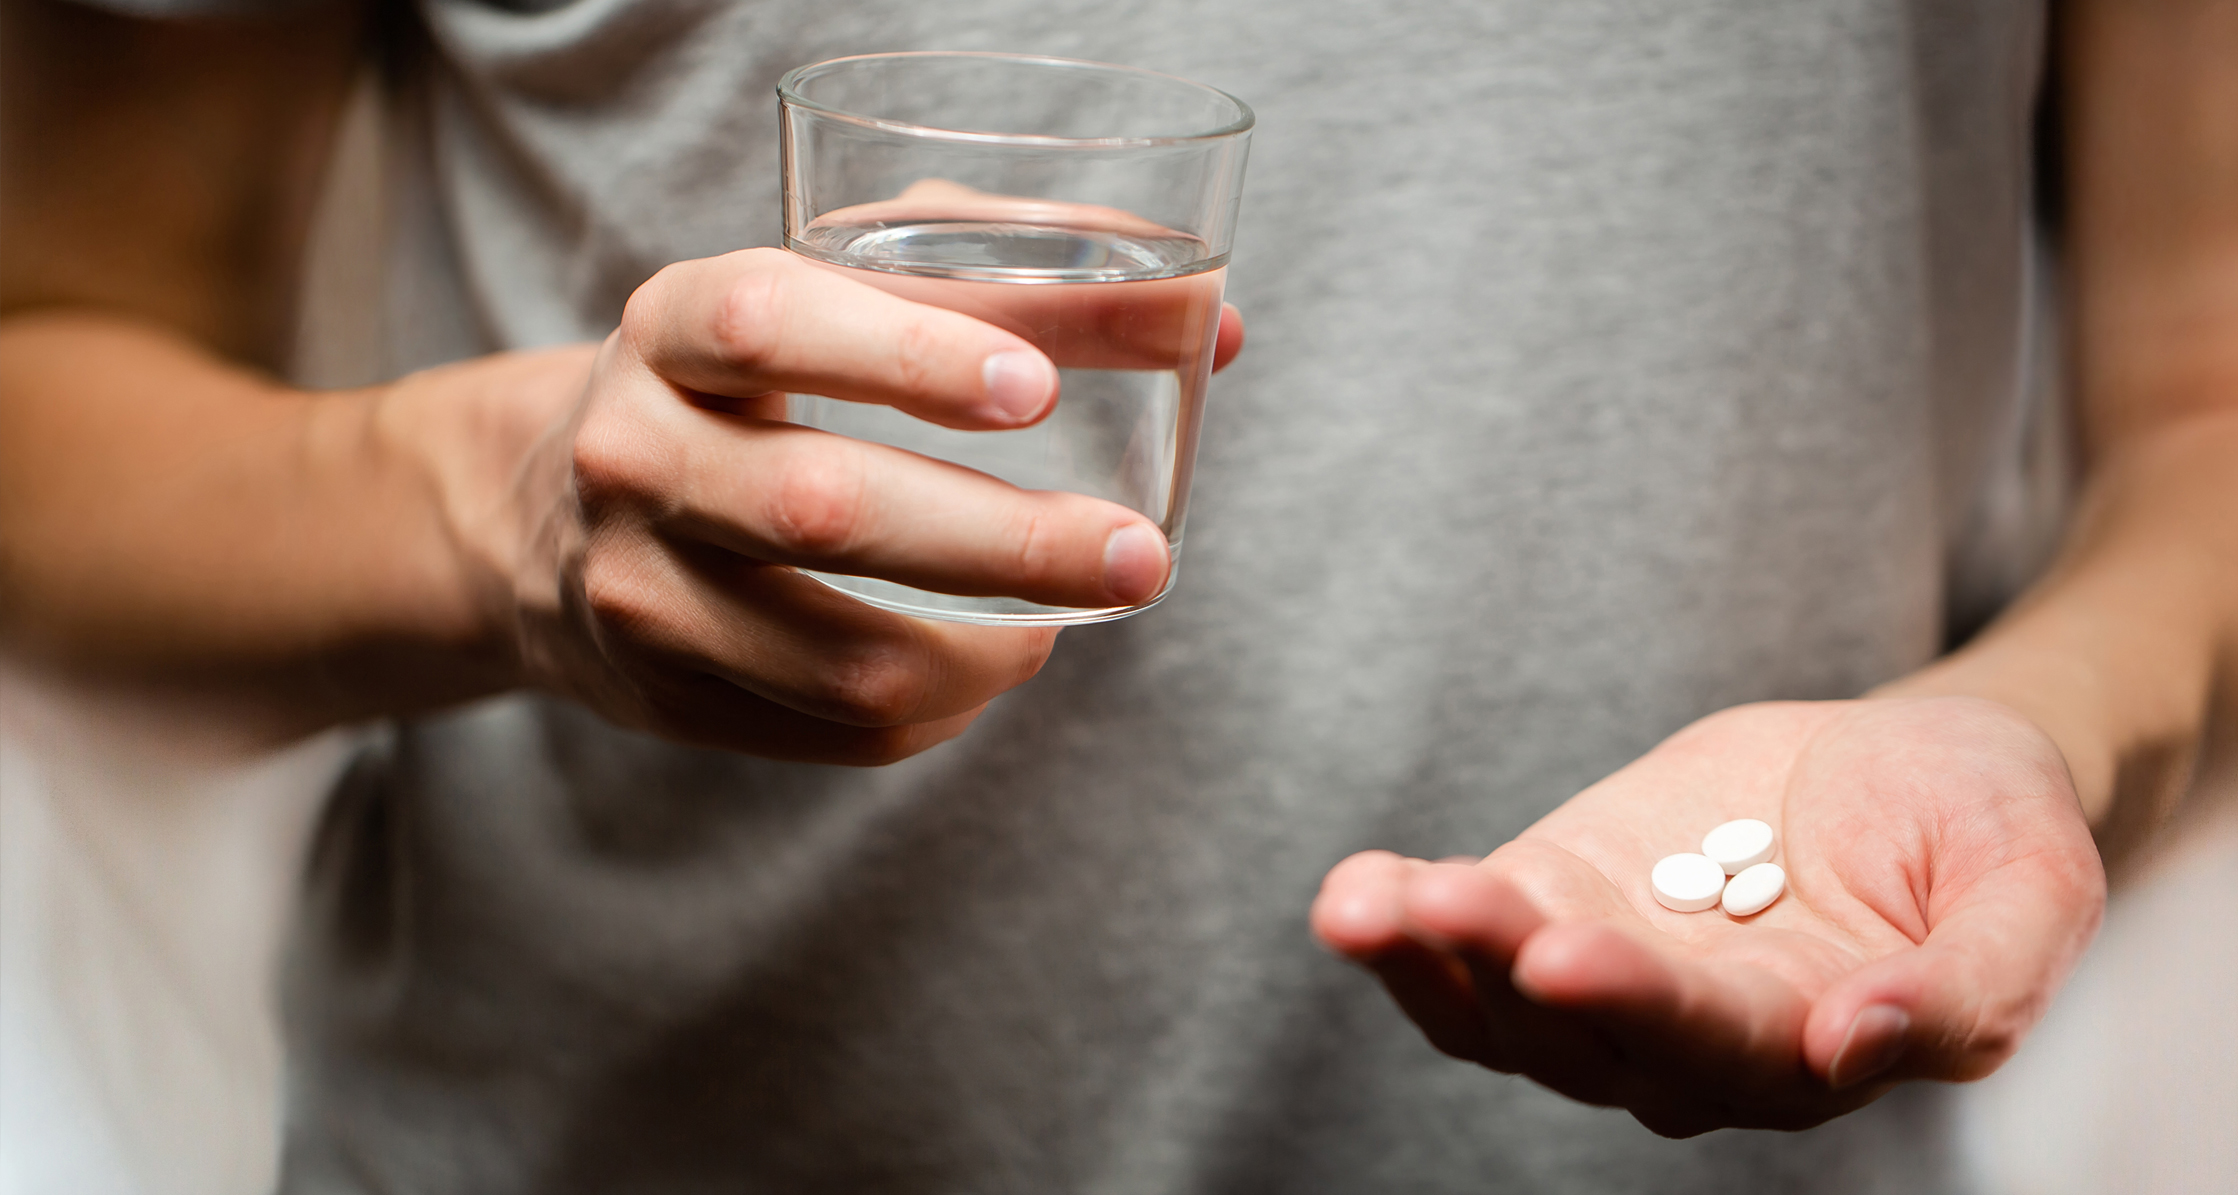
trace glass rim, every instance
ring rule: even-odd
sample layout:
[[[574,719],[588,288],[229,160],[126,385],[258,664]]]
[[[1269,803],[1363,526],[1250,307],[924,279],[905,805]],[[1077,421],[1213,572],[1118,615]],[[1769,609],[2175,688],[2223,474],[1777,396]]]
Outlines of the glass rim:
[[[1136,67],[1066,57],[989,51],[899,51],[844,56],[792,68],[781,77],[776,89],[782,105],[806,109],[820,115],[871,128],[930,139],[990,145],[1011,145],[1050,148],[1137,148],[1185,145],[1234,138],[1253,129],[1256,115],[1248,104],[1224,90],[1173,75]],[[1237,118],[1210,131],[1156,136],[1074,138],[1037,134],[986,133],[943,128],[838,108],[810,99],[800,92],[801,85],[822,74],[843,66],[876,61],[931,58],[991,60],[1014,64],[1089,70],[1126,74],[1179,85],[1218,97],[1236,108]]]

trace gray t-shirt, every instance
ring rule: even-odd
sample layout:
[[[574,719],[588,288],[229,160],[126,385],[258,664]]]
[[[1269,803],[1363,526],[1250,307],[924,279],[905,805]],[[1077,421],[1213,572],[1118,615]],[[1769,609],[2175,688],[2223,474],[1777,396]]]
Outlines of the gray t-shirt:
[[[1224,86],[1260,113],[1231,280],[1252,344],[1213,388],[1178,592],[1140,618],[1065,632],[1046,671],[954,742],[880,771],[785,765],[665,746],[556,703],[516,698],[398,727],[336,794],[315,860],[290,995],[294,1070],[284,1188],[297,1192],[1907,1192],[1959,1186],[1940,1093],[1912,1088],[1818,1131],[1658,1140],[1628,1119],[1435,1055],[1366,976],[1315,948],[1304,915],[1324,870],[1355,849],[1481,853],[1696,716],[1749,699],[1846,697],[1929,659],[1966,575],[2011,576],[2033,534],[2021,447],[2047,419],[2029,403],[2028,134],[2042,12],[2026,0],[1470,0],[822,0],[427,0],[399,55],[385,351],[392,371],[492,349],[601,335],[632,288],[664,263],[775,239],[775,77],[791,65],[845,53],[908,48],[1003,48],[1124,61]]]

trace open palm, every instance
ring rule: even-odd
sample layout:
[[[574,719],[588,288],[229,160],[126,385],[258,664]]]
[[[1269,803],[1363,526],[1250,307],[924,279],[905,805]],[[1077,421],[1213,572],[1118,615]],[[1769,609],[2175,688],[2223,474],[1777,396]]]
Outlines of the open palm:
[[[1866,1103],[1900,1078],[1974,1079],[1996,1068],[2036,1019],[2100,920],[2104,877],[2060,754],[2035,726],[2003,706],[1965,698],[1745,705],[1703,719],[1576,797],[1482,861],[1433,863],[1372,851],[1333,868],[1314,907],[1314,929],[1331,947],[1369,966],[1439,1049],[1597,1104],[1623,1106],[1655,1132],[1682,1136],[1727,1126],[1803,1128]],[[1655,902],[1647,878],[1659,857],[1697,848],[1706,829],[1736,817],[1762,818],[1778,830],[1788,893],[1755,917],[1673,912]]]

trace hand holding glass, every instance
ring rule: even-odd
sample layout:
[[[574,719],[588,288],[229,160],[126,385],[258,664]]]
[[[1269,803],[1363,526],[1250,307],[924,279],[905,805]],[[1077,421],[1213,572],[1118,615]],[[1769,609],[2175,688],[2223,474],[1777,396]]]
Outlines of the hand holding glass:
[[[793,421],[963,465],[1024,488],[1074,491],[1124,505],[1158,524],[1177,566],[1192,466],[1221,313],[1224,277],[1252,117],[1244,104],[1217,90],[1150,72],[1069,60],[989,54],[929,53],[862,56],[799,68],[782,80],[786,244],[790,250],[903,298],[965,313],[1022,337],[1058,368],[1059,396],[1052,413],[1033,426],[1007,432],[943,428],[886,407],[797,394],[790,405]],[[1045,605],[1010,596],[937,593],[875,578],[818,573],[818,579],[869,603],[911,615],[981,623],[1067,624],[1119,618],[1153,605],[1173,584],[1169,570],[1166,589],[1136,605],[1086,609]],[[991,367],[1045,369],[1031,360]]]

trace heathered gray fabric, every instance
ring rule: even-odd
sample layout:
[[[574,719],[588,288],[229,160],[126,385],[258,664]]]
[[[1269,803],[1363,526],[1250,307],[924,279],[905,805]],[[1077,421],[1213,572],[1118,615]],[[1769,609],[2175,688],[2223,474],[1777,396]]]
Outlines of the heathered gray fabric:
[[[601,335],[633,286],[666,262],[775,238],[774,78],[790,65],[848,52],[943,47],[1046,51],[1146,65],[1230,88],[1261,114],[1230,291],[1252,322],[1249,352],[1214,385],[1179,591],[1138,619],[1066,632],[1047,670],[956,742],[876,772],[789,766],[666,747],[557,704],[519,698],[400,727],[343,786],[321,841],[291,999],[296,1065],[285,1186],[289,1192],[1928,1192],[1958,1187],[1940,1093],[1912,1089],[1817,1131],[1659,1141],[1627,1119],[1435,1056],[1368,979],[1313,946],[1304,913],[1325,868],[1357,848],[1482,852],[1695,716],[1752,698],[1849,696],[1937,650],[1948,569],[1969,529],[2018,536],[1991,482],[2013,472],[2022,431],[2026,135],[2041,13],[2022,0],[1489,0],[1444,4],[1365,0],[828,0],[824,3],[602,0],[553,5],[428,0],[429,45],[407,65],[390,349],[397,369],[482,350]]]

